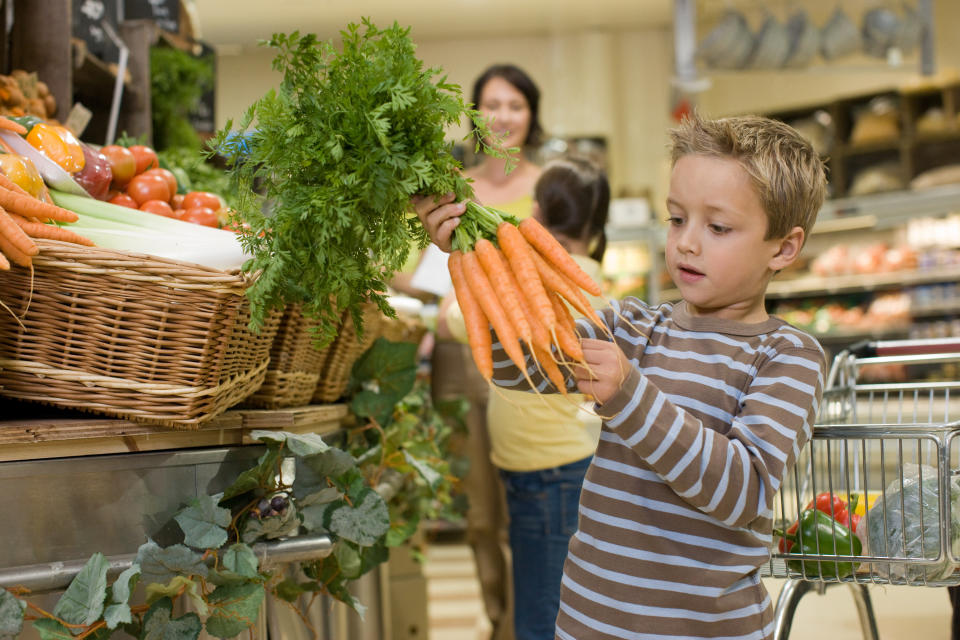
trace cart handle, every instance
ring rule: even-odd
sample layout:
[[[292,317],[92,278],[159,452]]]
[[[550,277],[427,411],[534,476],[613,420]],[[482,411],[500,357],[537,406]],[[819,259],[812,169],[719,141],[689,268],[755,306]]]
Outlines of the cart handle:
[[[857,358],[863,358],[908,355],[925,355],[955,353],[960,353],[960,338],[935,338],[931,339],[898,340],[884,341],[865,340],[854,344],[848,348],[848,352]]]

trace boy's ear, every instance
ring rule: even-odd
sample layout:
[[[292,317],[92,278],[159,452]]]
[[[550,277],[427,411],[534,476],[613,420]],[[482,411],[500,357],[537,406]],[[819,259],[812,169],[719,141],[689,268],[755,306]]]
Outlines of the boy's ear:
[[[772,258],[769,266],[772,271],[779,271],[785,268],[791,264],[797,259],[804,244],[805,232],[801,227],[797,226],[791,229],[786,236],[779,241],[779,248]]]

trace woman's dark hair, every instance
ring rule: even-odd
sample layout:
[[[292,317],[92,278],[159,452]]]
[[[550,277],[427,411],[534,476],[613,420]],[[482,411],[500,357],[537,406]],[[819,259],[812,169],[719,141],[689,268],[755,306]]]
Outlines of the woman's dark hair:
[[[606,173],[593,162],[585,158],[572,156],[552,161],[546,165],[535,186],[534,197],[538,205],[544,226],[553,233],[558,233],[568,237],[585,241],[590,249],[590,258],[601,262],[605,251],[607,239],[605,232],[610,200],[610,187]]]
[[[539,120],[539,106],[540,92],[537,86],[529,75],[517,66],[510,64],[499,64],[488,67],[476,80],[473,87],[472,102],[474,108],[478,109],[483,89],[490,80],[496,77],[502,78],[508,82],[524,95],[530,110],[530,124],[524,144],[526,146],[538,146],[544,133]]]

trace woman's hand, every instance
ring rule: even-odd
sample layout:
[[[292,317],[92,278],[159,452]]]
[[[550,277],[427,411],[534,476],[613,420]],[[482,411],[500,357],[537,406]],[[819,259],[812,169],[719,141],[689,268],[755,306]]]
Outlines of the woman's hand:
[[[607,402],[621,387],[632,365],[618,345],[609,341],[583,338],[581,344],[584,356],[585,366],[573,366],[579,392],[590,395],[600,404]]]
[[[451,240],[454,229],[459,225],[459,217],[464,213],[466,206],[464,202],[453,202],[455,196],[451,193],[439,198],[431,196],[412,196],[411,201],[420,220],[432,241],[442,250],[449,253],[451,249]]]

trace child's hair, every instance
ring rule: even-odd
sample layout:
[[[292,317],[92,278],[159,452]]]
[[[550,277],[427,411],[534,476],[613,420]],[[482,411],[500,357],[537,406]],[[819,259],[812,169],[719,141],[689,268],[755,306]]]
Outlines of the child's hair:
[[[535,186],[534,197],[539,207],[544,226],[551,231],[568,237],[586,241],[591,259],[602,261],[607,241],[605,230],[610,200],[610,187],[606,174],[594,163],[586,158],[571,156],[549,162],[545,167]]]
[[[694,154],[716,157],[729,157],[740,163],[749,175],[768,219],[765,239],[783,238],[795,226],[802,227],[807,238],[825,198],[826,180],[823,162],[810,143],[794,129],[783,122],[759,116],[730,117],[719,119],[704,119],[695,113],[683,120],[671,133],[671,157],[673,165],[684,156]]]
[[[534,147],[540,144],[543,134],[543,130],[539,118],[539,105],[540,93],[539,89],[531,77],[524,71],[515,65],[509,64],[496,64],[489,67],[476,79],[473,87],[472,100],[473,108],[478,109],[484,87],[490,80],[497,77],[504,79],[524,95],[530,110],[530,123],[524,145]]]

